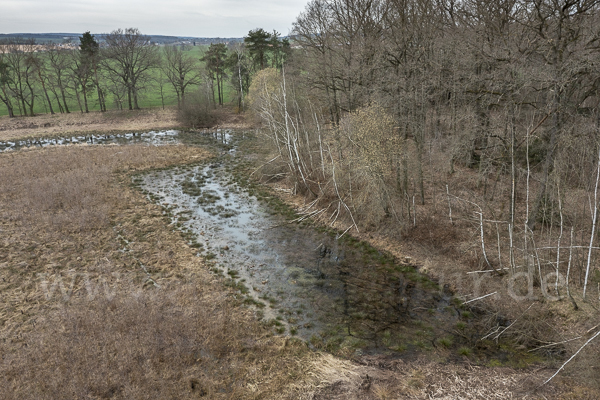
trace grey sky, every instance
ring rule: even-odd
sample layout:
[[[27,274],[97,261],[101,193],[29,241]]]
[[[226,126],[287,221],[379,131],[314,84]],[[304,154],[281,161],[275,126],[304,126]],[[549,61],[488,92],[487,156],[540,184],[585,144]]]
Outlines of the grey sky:
[[[259,27],[269,31],[275,29],[284,35],[288,34],[297,15],[303,10],[308,0],[183,0],[176,1],[141,0],[0,0],[0,33],[47,33],[58,32],[81,33],[89,30],[93,33],[106,33],[118,28],[138,27],[143,34],[207,37],[241,37],[247,34],[249,30]]]

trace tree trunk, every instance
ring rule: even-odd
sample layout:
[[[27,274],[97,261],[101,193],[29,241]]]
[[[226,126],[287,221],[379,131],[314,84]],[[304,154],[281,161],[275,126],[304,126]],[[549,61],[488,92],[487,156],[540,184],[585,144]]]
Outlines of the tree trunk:
[[[87,97],[87,91],[85,85],[83,85],[82,88],[83,97],[84,101],[85,109],[85,113],[89,113]]]
[[[128,93],[127,91],[128,100],[128,104],[129,110],[133,110],[132,95],[132,91],[131,87],[128,87]]]
[[[76,100],[77,98],[78,105],[80,109],[81,114],[82,113],[84,112],[81,102],[81,100],[79,92],[77,89],[78,88],[75,88]]]
[[[57,92],[54,90],[52,90],[52,92],[54,96],[57,101],[58,106],[60,114],[64,113],[64,110]]]
[[[59,84],[59,88],[61,92],[61,96],[63,101],[64,108],[66,113],[70,113],[67,102],[66,97],[64,85],[62,84],[62,80],[59,79],[58,84]]]
[[[528,222],[528,227],[530,230],[534,230],[537,222],[539,211],[546,195],[547,186],[553,163],[554,163],[554,153],[559,132],[561,128],[561,117],[558,109],[558,105],[560,102],[559,94],[555,92],[554,101],[555,106],[557,107],[553,116],[553,126],[550,135],[550,142],[547,151],[543,169],[543,173],[539,191],[533,206]]]
[[[6,90],[4,86],[2,88],[2,92],[4,96],[2,99],[3,103],[6,105],[8,112],[9,118],[11,118],[15,117],[13,107],[9,97],[6,92]]]
[[[101,112],[105,112],[106,110],[106,106],[104,96],[104,94],[100,86],[100,83],[98,77],[97,71],[97,67],[95,67],[94,70],[94,76],[96,88],[97,89],[98,99],[100,107]]]
[[[138,102],[138,100],[137,89],[133,88],[132,90],[133,94],[134,108],[135,110],[139,110],[140,108]]]
[[[221,79],[220,74],[217,73],[216,77],[217,85],[218,101],[220,106],[223,104],[222,99],[221,83]]]
[[[56,114],[55,113],[53,109],[49,95],[45,84],[40,72],[38,70],[38,74],[47,102],[52,116],[53,115]]]

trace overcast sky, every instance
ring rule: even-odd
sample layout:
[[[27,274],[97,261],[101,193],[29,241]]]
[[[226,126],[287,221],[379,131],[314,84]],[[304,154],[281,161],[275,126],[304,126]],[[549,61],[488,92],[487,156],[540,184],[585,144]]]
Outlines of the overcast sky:
[[[268,31],[275,29],[283,35],[287,35],[297,15],[304,10],[307,0],[141,0],[0,0],[0,33],[55,33],[59,32],[80,33],[87,31],[94,33],[107,33],[115,29],[133,27],[145,34],[205,37],[243,37],[252,29],[260,27]]]

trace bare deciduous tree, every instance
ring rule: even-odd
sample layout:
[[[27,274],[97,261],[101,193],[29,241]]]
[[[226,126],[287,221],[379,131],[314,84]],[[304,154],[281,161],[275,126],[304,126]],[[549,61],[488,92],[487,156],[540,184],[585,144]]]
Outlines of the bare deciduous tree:
[[[188,87],[199,85],[201,80],[201,73],[196,59],[179,47],[175,46],[164,46],[164,61],[162,64],[162,70],[176,92],[178,105],[185,101],[185,93]]]
[[[149,78],[149,71],[158,66],[158,57],[157,48],[150,42],[150,38],[141,34],[137,28],[129,28],[125,29],[118,29],[113,31],[105,37],[106,42],[108,47],[105,50],[105,60],[102,65],[110,73],[118,77],[127,91],[128,106],[130,110],[139,109],[139,97],[140,91]]]

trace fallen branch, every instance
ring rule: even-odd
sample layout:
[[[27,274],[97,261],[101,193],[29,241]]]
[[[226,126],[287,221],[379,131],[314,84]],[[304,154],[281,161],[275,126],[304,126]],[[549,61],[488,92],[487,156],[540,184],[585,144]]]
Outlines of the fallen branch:
[[[586,343],[579,348],[577,352],[566,361],[549,379],[545,381],[542,385],[546,384],[556,376],[568,363],[580,353],[582,349],[588,345],[593,340],[600,335],[600,331],[598,331],[595,335],[590,338]]]
[[[450,195],[448,185],[446,185],[447,197],[448,204],[449,208],[449,217],[451,225],[453,225],[452,212],[450,197]]]
[[[323,209],[314,211],[303,215],[293,220],[289,221],[289,223],[297,222],[301,222],[306,219],[317,215],[327,210],[327,208],[323,208]]]
[[[480,340],[484,340],[488,338],[490,336],[496,333],[500,330],[500,326],[497,326],[495,330],[487,335],[481,338]]]
[[[581,336],[578,337],[560,342],[552,343],[545,345],[537,347],[534,349],[528,350],[528,352],[531,352],[536,351],[543,348],[554,346],[566,343],[580,339],[581,339]]]
[[[492,269],[488,270],[475,271],[467,272],[467,274],[483,273],[492,272],[497,272],[498,270]],[[510,268],[500,268],[499,270],[508,270]]]
[[[280,157],[280,155],[279,155],[274,158],[263,164],[253,171],[250,175],[251,176],[259,170],[265,166],[276,160],[276,159]]]
[[[355,226],[356,225],[352,225],[346,229],[341,235],[336,238],[338,240],[342,238],[349,230]]]
[[[299,210],[299,213],[305,213],[309,210],[317,203],[319,199],[317,198],[307,206],[304,208]]]
[[[465,304],[466,304],[479,300],[486,298],[495,294],[497,294],[497,291],[474,299],[472,299],[464,303]]]

